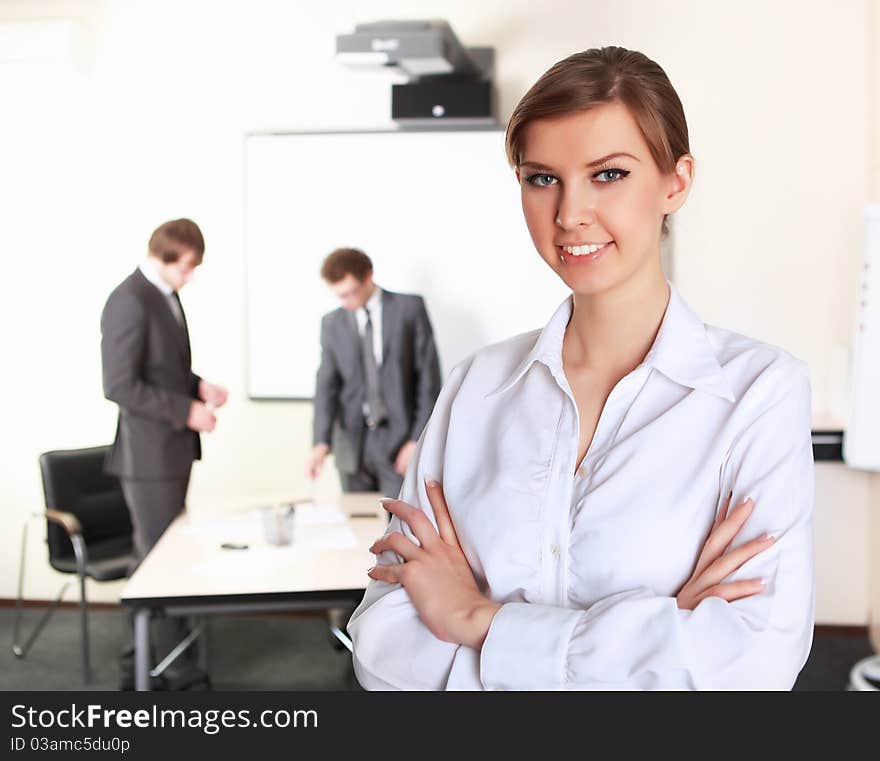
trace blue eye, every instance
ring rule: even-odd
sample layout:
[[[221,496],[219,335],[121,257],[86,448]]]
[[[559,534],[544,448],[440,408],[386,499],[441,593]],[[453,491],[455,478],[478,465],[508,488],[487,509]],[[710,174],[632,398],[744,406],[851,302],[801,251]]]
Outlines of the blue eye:
[[[596,173],[593,177],[601,183],[610,183],[618,181],[628,176],[631,173],[627,170],[615,168],[608,168]],[[604,176],[607,179],[599,179]]]
[[[558,182],[557,178],[550,174],[544,173],[537,173],[530,175],[526,178],[526,182],[537,187],[547,187],[557,183]]]

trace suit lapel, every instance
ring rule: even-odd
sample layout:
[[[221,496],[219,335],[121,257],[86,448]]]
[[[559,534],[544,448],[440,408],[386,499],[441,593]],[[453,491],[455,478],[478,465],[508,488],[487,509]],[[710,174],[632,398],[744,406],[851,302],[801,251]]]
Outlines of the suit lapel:
[[[184,327],[177,323],[164,294],[144,276],[139,268],[136,272],[139,276],[141,284],[141,289],[151,304],[154,312],[165,327],[165,332],[171,335],[172,339],[180,351],[183,358],[189,362],[188,332],[185,327],[186,323],[184,318]]]
[[[178,302],[181,312],[183,335],[185,354],[188,364],[191,364],[191,347],[189,339],[188,324],[186,318],[185,311],[178,295]]]
[[[383,290],[382,293],[382,343],[383,347],[382,362],[382,370],[387,364],[387,359],[390,355],[390,349],[392,342],[392,332],[398,324],[398,303],[393,293]]]
[[[343,309],[340,309],[342,321],[344,325],[345,340],[348,342],[350,349],[346,354],[351,357],[354,367],[354,372],[363,374],[362,345],[361,338],[358,329],[357,321],[354,312]]]

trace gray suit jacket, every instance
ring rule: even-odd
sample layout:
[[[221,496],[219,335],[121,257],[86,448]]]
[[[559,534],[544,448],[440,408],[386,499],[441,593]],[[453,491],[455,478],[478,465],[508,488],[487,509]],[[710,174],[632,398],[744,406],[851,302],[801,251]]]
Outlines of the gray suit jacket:
[[[391,462],[405,441],[418,439],[429,418],[441,386],[439,362],[430,321],[421,296],[395,293],[382,289],[382,308],[383,363],[380,372],[381,391],[388,410],[388,457]],[[353,473],[359,468],[365,425],[363,411],[366,388],[359,333],[353,312],[340,308],[323,316],[321,327],[321,362],[317,374],[314,404],[314,444],[327,443],[333,450],[337,467],[344,473]]]
[[[201,453],[199,435],[186,426],[192,400],[198,397],[199,377],[192,372],[188,330],[177,322],[165,297],[138,269],[110,293],[101,315],[103,388],[105,397],[119,405],[119,415],[115,440],[107,459],[106,470],[123,478],[136,479],[171,479],[185,476]]]

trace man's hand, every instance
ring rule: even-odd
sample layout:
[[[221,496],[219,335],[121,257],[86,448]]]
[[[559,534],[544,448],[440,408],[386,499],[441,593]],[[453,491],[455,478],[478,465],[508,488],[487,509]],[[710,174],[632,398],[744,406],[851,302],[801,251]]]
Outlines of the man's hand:
[[[209,404],[214,408],[218,408],[222,406],[226,403],[228,396],[228,391],[225,387],[215,384],[210,383],[204,380],[200,380],[198,389],[198,393],[201,400]]]
[[[394,469],[399,475],[404,476],[414,451],[418,443],[414,441],[408,441],[402,446],[397,455],[395,460]]]
[[[308,477],[313,480],[319,477],[323,468],[324,461],[329,451],[329,446],[325,444],[318,444],[313,448],[312,452],[307,461],[306,466],[306,472]]]
[[[187,421],[187,427],[196,432],[212,432],[216,424],[216,418],[213,413],[204,403],[195,400],[191,403],[189,415]]]

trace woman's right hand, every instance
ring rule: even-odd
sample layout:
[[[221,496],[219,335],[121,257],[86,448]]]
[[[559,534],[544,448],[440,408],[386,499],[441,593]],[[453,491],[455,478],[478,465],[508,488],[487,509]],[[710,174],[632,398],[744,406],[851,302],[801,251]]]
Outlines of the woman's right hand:
[[[725,578],[775,542],[775,537],[765,534],[758,538],[745,543],[725,555],[725,552],[752,512],[755,503],[749,498],[727,514],[731,496],[729,494],[715,521],[711,531],[704,545],[693,574],[676,596],[678,608],[692,610],[706,597],[715,596],[730,602],[759,593],[765,585],[762,579],[754,579],[722,583]]]

